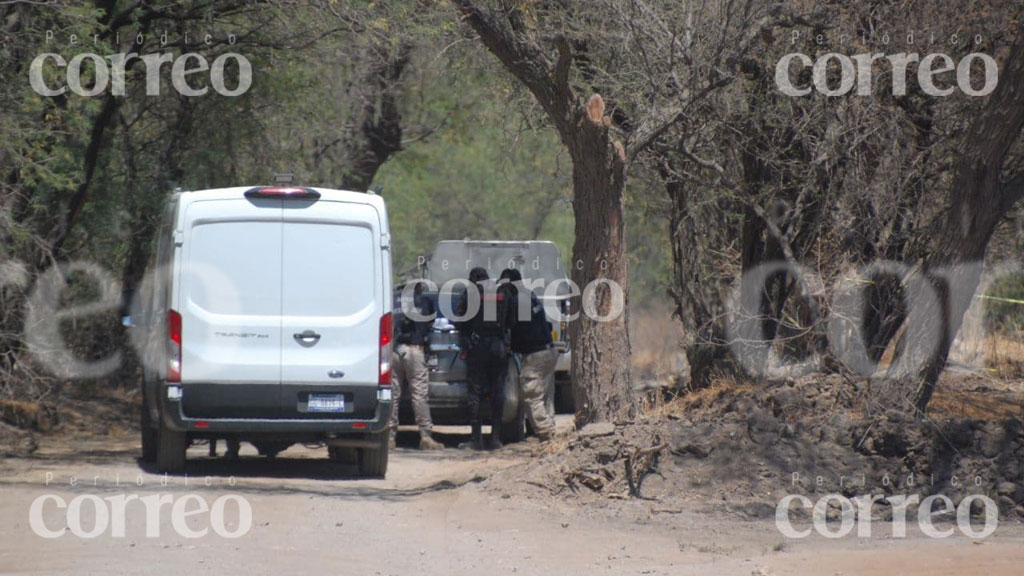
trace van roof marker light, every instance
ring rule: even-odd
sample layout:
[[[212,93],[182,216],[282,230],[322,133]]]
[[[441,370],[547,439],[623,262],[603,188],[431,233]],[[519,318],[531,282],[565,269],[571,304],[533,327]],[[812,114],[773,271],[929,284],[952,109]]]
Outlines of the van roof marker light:
[[[295,187],[274,186],[272,187],[255,187],[248,190],[244,193],[245,197],[250,199],[259,198],[290,199],[317,200],[322,196],[319,192],[309,188]]]

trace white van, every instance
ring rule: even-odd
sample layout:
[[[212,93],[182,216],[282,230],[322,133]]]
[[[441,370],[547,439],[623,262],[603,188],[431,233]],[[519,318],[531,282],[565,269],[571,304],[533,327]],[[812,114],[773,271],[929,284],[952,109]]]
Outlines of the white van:
[[[376,194],[286,186],[231,188],[175,193],[166,204],[150,279],[141,289],[141,327],[145,338],[142,422],[142,459],[155,462],[160,471],[178,471],[184,467],[186,447],[195,439],[246,440],[270,457],[295,442],[326,444],[333,459],[356,462],[364,475],[384,476],[388,459],[387,427],[391,401],[390,352],[392,335],[390,238],[385,202]]]

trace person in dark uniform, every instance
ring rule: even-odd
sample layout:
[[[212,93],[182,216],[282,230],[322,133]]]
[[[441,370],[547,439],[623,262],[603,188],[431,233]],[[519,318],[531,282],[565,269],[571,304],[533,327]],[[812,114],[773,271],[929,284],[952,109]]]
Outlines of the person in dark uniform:
[[[469,279],[479,296],[479,305],[474,314],[456,325],[462,335],[465,347],[469,389],[469,413],[472,430],[471,447],[476,450],[484,449],[480,404],[485,397],[490,396],[491,420],[491,433],[487,439],[486,448],[492,450],[502,448],[500,440],[504,405],[504,387],[508,364],[510,330],[515,320],[509,283],[495,284],[491,282],[485,269],[477,267],[470,270]],[[466,316],[470,297],[468,293],[458,307],[457,316]]]
[[[501,278],[510,280],[516,297],[517,320],[511,332],[511,350],[521,356],[520,389],[526,409],[526,415],[541,442],[547,442],[554,437],[556,428],[554,416],[548,409],[546,399],[553,391],[548,388],[552,385],[559,352],[554,348],[551,324],[547,317],[542,303],[535,293],[522,287],[522,275],[516,268],[509,268],[502,272]]]

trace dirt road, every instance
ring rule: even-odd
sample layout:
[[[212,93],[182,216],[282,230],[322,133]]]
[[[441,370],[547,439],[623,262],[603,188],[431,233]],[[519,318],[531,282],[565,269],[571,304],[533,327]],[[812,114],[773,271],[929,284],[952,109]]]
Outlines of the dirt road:
[[[747,521],[682,511],[659,513],[655,502],[635,501],[601,509],[584,508],[564,500],[516,496],[478,481],[498,471],[531,458],[536,447],[526,446],[484,455],[456,449],[427,453],[403,446],[394,452],[387,480],[348,479],[327,462],[324,450],[293,447],[273,461],[262,459],[246,444],[238,462],[207,458],[205,445],[191,448],[187,476],[165,478],[139,468],[135,436],[123,434],[83,441],[47,440],[33,457],[0,461],[0,574],[281,574],[422,575],[709,574],[1014,574],[1024,573],[1024,533],[1019,525],[1001,524],[995,535],[979,544],[959,535],[939,541],[921,537],[825,540],[817,537],[796,541],[783,539],[771,521]],[[40,515],[45,530],[59,531],[72,523],[68,511],[57,507],[84,495],[79,528],[87,532],[98,527],[95,502],[106,498],[167,495],[176,503],[193,494],[210,506],[225,495],[240,496],[252,510],[251,527],[236,539],[215,534],[210,513],[185,518],[185,533],[175,526],[170,503],[154,519],[138,501],[125,505],[124,537],[114,536],[116,507],[105,508],[108,528],[92,538],[67,533],[51,539],[36,534],[29,520],[33,501],[51,494]],[[234,502],[226,504],[223,531],[240,533],[243,521]],[[186,538],[187,530],[209,529],[204,537]],[[443,438],[453,446],[463,438],[449,435]]]

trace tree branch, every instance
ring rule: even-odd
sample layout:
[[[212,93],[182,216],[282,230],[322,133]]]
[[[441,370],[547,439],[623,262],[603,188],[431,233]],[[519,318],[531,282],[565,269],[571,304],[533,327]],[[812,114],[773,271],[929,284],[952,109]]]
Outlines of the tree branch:
[[[84,160],[84,178],[77,188],[70,201],[64,217],[59,226],[56,237],[51,247],[52,252],[56,254],[61,250],[86,202],[95,170],[98,162],[103,140],[106,130],[111,123],[118,106],[118,101],[114,96],[108,95],[105,99],[101,110],[94,120]]]
[[[555,45],[558,51],[558,59],[553,67],[552,77],[558,85],[568,89],[568,79],[569,73],[573,60],[573,50],[567,38],[563,35],[559,35],[555,40]]]
[[[1002,165],[1024,128],[1024,45],[1015,44],[1004,63],[997,88],[975,120],[971,123],[962,147],[965,156],[971,157],[973,161],[997,168]]]
[[[570,112],[573,95],[567,81],[568,73],[567,57],[571,63],[571,51],[567,53],[568,43],[555,42],[559,50],[559,61],[553,64],[536,42],[515,31],[510,22],[500,17],[492,10],[480,7],[470,0],[457,0],[457,4],[466,22],[476,31],[484,45],[501,61],[504,66],[528,88],[548,114],[562,135],[568,134],[573,124]],[[559,75],[565,78],[565,82],[558,82]]]
[[[670,127],[682,118],[687,103],[681,102],[652,113],[639,122],[627,141],[627,163],[631,163],[636,157],[648,147]]]

